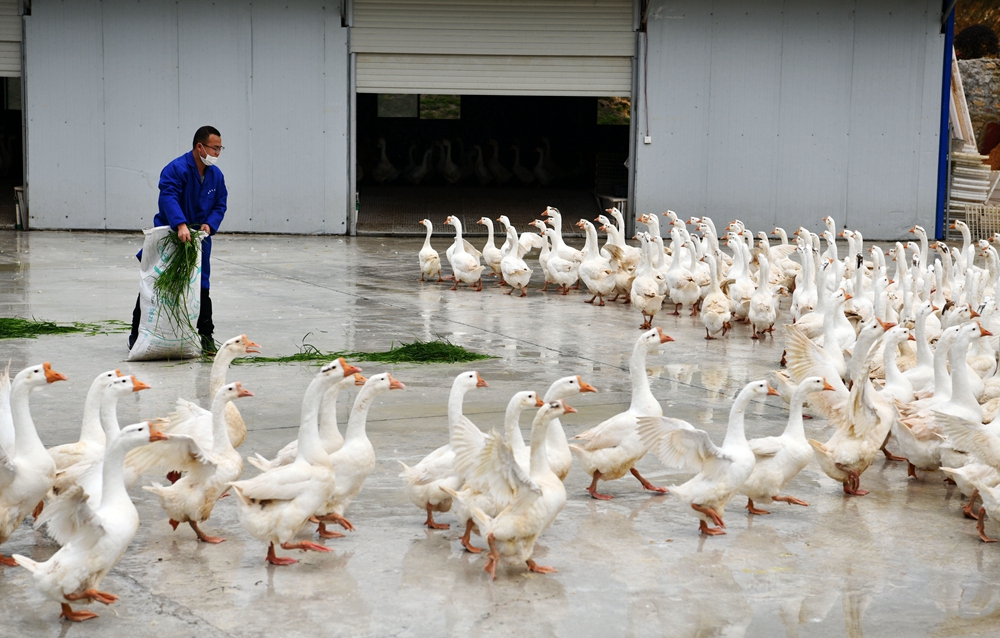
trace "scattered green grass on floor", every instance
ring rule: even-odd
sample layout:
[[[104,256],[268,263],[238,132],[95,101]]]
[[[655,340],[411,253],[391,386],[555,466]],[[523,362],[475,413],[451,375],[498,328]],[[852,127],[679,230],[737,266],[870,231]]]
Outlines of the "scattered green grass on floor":
[[[34,319],[10,318],[0,318],[0,339],[31,338],[36,338],[41,335],[49,335],[83,333],[89,335],[120,333],[129,332],[131,326],[126,321],[110,320],[93,323],[75,322],[64,324]]]
[[[444,340],[437,340],[426,342],[418,340],[410,343],[402,343],[397,346],[394,342],[387,352],[354,352],[348,351],[324,352],[312,345],[305,343],[306,334],[297,354],[279,357],[246,357],[235,360],[234,363],[295,363],[302,362],[320,365],[341,357],[353,362],[406,363],[456,363],[492,359],[497,357],[473,352]]]

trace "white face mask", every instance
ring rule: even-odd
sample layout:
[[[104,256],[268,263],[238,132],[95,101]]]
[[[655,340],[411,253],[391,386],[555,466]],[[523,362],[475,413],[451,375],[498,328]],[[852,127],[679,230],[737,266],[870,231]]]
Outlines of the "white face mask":
[[[207,166],[215,166],[218,160],[218,157],[208,154],[201,158],[202,162]]]

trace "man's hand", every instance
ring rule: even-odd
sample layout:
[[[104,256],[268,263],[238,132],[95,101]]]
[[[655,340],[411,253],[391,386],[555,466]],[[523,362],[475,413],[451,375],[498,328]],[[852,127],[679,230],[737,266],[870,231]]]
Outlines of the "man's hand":
[[[182,224],[177,225],[177,236],[180,241],[185,243],[191,240],[191,236],[187,224]]]
[[[207,224],[202,224],[201,227],[201,231],[205,233],[206,235],[210,235],[211,233],[211,227]]]

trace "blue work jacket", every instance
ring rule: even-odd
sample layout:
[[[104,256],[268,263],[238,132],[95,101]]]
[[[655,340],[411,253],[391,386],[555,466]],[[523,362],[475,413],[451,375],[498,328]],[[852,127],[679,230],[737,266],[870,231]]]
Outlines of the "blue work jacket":
[[[168,225],[175,230],[179,224],[186,223],[191,231],[200,230],[201,224],[206,224],[211,228],[210,235],[202,241],[202,288],[210,288],[210,260],[212,244],[211,236],[217,232],[226,214],[228,193],[222,172],[217,166],[205,166],[204,181],[200,179],[192,150],[170,162],[161,172],[159,186],[158,212],[154,219],[154,226]]]

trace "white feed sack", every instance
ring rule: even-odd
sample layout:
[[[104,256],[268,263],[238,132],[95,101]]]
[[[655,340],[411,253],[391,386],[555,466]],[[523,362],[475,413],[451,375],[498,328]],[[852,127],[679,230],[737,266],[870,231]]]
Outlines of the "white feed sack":
[[[201,344],[199,336],[194,329],[200,313],[201,239],[196,239],[199,248],[196,268],[193,272],[186,298],[188,322],[184,325],[175,325],[170,316],[161,306],[162,302],[154,290],[154,283],[174,252],[174,244],[163,240],[173,232],[168,225],[144,230],[145,237],[140,265],[140,303],[141,313],[138,337],[128,356],[126,361],[137,361],[196,358],[201,355]]]

